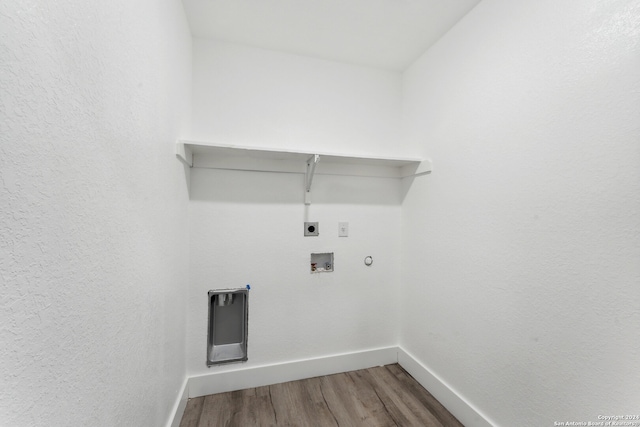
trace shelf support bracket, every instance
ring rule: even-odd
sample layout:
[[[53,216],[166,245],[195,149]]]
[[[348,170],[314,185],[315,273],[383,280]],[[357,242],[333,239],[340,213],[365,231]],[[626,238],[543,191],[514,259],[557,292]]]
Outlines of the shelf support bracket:
[[[178,141],[176,145],[176,157],[183,163],[190,168],[193,167],[193,154],[191,149],[182,142]]]
[[[320,155],[316,154],[310,157],[307,161],[307,165],[305,177],[305,205],[311,205],[311,188],[312,182],[315,172],[316,166],[320,159]]]

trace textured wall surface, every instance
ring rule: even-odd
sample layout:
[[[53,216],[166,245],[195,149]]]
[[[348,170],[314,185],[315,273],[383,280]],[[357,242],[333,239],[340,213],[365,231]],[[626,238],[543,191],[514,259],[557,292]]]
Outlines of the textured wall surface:
[[[188,316],[188,373],[195,375],[305,359],[395,345],[398,334],[400,227],[400,181],[392,179],[316,175],[313,182],[313,204],[304,206],[304,175],[289,174],[192,169],[190,216],[191,236],[191,281]],[[243,287],[250,283],[249,310],[248,362],[206,368],[207,290]],[[310,274],[310,256],[312,252],[334,252],[334,272]],[[320,236],[303,237],[303,223],[307,220],[319,222]],[[349,221],[349,237],[338,237],[338,221]],[[374,264],[368,268],[363,261],[368,254],[374,258]]]
[[[500,426],[548,426],[557,421],[598,421],[598,415],[639,413],[640,327],[640,18],[638,1],[573,0],[526,2],[484,0],[405,73],[404,102],[406,138],[433,158],[434,171],[428,180],[414,182],[403,206],[403,312],[401,344]]]
[[[185,377],[184,332],[188,269],[187,196],[184,170],[173,154],[175,140],[188,124],[189,108],[191,40],[179,1],[28,1],[0,3],[0,386],[0,424],[6,426],[157,426],[165,424]]]
[[[351,65],[227,43],[194,39],[194,79],[192,137],[221,143],[299,149],[318,149],[327,152],[340,152],[397,155],[400,127],[401,73]]]

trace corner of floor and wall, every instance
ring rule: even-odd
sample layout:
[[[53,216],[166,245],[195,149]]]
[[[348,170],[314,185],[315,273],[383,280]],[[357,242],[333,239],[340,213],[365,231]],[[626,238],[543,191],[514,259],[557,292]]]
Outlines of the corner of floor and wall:
[[[188,397],[398,362],[467,426],[553,425],[602,421],[607,415],[636,415],[640,386],[633,374],[639,367],[640,225],[640,7],[634,0],[575,0],[523,2],[484,0],[404,72],[381,70],[190,37],[181,2],[28,2],[0,4],[0,141],[0,337],[0,419],[3,425],[177,426]],[[401,179],[322,175],[315,177],[312,205],[303,204],[304,175],[184,167],[174,156],[175,141],[183,137],[245,145],[395,157],[404,155],[432,159],[432,174]],[[250,286],[249,362],[206,368],[207,290]],[[310,275],[307,260],[311,251],[334,251],[334,273]],[[320,236],[306,239],[301,233],[304,220],[320,222]],[[338,221],[349,221],[349,238],[337,236]]]

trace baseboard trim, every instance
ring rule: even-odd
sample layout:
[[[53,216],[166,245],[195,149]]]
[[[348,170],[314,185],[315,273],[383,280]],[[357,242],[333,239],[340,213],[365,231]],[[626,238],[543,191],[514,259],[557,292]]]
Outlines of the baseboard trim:
[[[351,371],[389,364],[397,363],[397,347],[387,347],[358,352],[335,355],[323,357],[248,368],[190,377],[188,388],[190,398],[212,394],[262,386]]]
[[[443,380],[422,364],[413,356],[401,348],[398,348],[398,363],[426,389],[450,412],[464,425],[470,427],[493,427],[494,424],[476,408],[453,389]]]
[[[185,380],[179,398],[174,406],[172,421],[167,422],[167,427],[179,427],[188,399],[218,393],[233,391],[334,374],[390,364],[398,363],[450,411],[460,422],[469,427],[490,427],[495,426],[489,419],[434,373],[404,349],[395,346],[321,357],[247,368],[189,377]]]
[[[170,418],[165,427],[179,427],[181,421],[187,404],[188,398],[188,386],[189,378],[185,378],[185,379],[179,393],[178,398],[173,406]]]

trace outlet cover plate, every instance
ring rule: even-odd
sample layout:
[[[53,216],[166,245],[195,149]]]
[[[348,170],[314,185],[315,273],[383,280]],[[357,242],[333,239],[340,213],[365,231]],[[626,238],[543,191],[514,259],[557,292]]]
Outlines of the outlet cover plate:
[[[340,221],[338,224],[338,236],[341,237],[348,237],[349,233],[349,223],[345,221]]]

